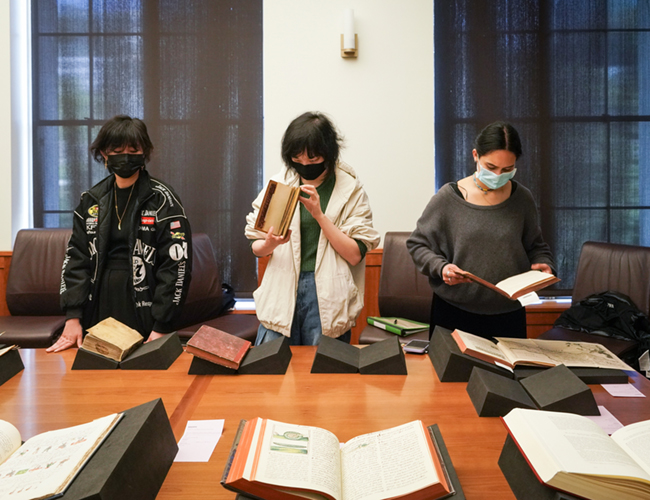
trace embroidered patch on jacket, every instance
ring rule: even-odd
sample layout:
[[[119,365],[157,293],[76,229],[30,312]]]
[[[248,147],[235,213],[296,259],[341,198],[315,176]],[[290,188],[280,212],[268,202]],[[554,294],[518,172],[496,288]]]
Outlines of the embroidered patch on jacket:
[[[153,225],[155,221],[155,218],[153,217],[141,217],[141,224],[146,225]]]
[[[88,214],[92,217],[97,217],[98,215],[98,205],[92,205],[88,210]]]
[[[174,221],[170,223],[170,229],[177,229],[181,227],[181,225],[179,221]]]

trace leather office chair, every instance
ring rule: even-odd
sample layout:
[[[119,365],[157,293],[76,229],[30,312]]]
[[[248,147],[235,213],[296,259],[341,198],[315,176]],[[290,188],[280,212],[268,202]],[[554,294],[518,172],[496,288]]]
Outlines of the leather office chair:
[[[210,238],[205,234],[197,233],[192,235],[193,259],[192,278],[187,298],[176,328],[178,334],[182,341],[186,341],[204,324],[251,341],[255,340],[259,323],[255,315],[245,314],[228,314],[223,309],[223,296],[221,279]]]
[[[433,293],[426,276],[422,275],[416,268],[406,246],[406,242],[411,232],[387,232],[384,241],[384,247],[378,294],[380,316],[393,317],[401,317],[429,324],[431,303]],[[361,333],[359,339],[359,344],[371,344],[394,336],[394,334],[368,324]],[[429,340],[429,330],[400,338],[401,343],[417,338]]]
[[[573,305],[590,295],[610,290],[619,292],[629,296],[638,308],[647,316],[650,312],[650,248],[646,247],[596,242],[583,243],[578,265],[572,299]],[[621,340],[603,336],[556,327],[540,335],[539,339],[582,341],[600,343],[620,357],[637,347],[635,341]]]
[[[16,344],[24,348],[49,347],[62,331],[66,319],[59,305],[59,294],[61,283],[61,271],[67,245],[71,233],[71,229],[25,229],[19,231],[16,237],[7,281],[6,300],[11,316],[0,317],[0,332],[5,332],[0,338],[0,343],[9,345]]]
[[[25,348],[50,347],[64,328],[65,318],[60,306],[61,269],[71,229],[25,229],[17,234],[7,282],[6,301],[12,316],[0,317],[0,332],[5,332],[0,338],[0,344],[15,344]],[[215,327],[241,337],[254,340],[259,323],[255,315],[222,315],[222,288],[220,276],[209,237],[202,233],[194,233],[193,238],[193,268],[191,284],[183,311],[177,323],[178,332],[181,339],[190,337],[202,325],[217,320]]]

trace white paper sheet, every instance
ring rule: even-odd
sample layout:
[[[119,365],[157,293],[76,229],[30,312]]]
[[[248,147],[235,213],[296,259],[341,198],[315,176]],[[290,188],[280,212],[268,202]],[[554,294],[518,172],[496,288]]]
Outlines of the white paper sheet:
[[[197,420],[193,421],[188,421],[183,435],[178,444],[179,450],[174,460],[176,462],[208,462],[212,453],[222,434],[224,425],[224,420]]]
[[[598,424],[602,429],[610,435],[617,430],[623,427],[623,425],[606,407],[598,405],[598,408],[600,412],[600,416],[588,416],[586,417]]]
[[[635,387],[631,384],[601,384],[604,389],[611,395],[615,397],[626,397],[641,398],[646,396],[642,393]]]

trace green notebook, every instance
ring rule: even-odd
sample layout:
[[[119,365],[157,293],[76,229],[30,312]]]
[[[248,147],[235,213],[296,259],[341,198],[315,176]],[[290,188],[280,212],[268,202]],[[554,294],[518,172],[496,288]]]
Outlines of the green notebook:
[[[407,336],[419,332],[429,330],[429,324],[422,323],[403,318],[395,317],[379,317],[369,316],[367,319],[367,323],[371,325],[385,330],[401,336]]]

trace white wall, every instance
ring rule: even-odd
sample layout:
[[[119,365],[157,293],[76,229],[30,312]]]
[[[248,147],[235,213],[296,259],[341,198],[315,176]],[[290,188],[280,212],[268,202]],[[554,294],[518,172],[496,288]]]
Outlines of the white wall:
[[[356,169],[366,187],[374,214],[375,226],[382,235],[389,230],[411,230],[433,192],[433,1],[428,0],[264,0],[264,105],[265,175],[270,176],[280,169],[280,139],[289,122],[304,111],[316,110],[328,113],[345,137],[347,143],[341,157]],[[0,122],[0,151],[4,152],[0,164],[0,212],[4,215],[0,230],[0,250],[11,250],[13,233],[25,225],[25,217],[15,210],[12,218],[11,168],[12,134],[10,69],[10,2],[0,0],[0,69]],[[354,8],[359,44],[359,58],[350,60],[339,57],[343,14],[346,8]],[[29,204],[29,198],[14,192],[14,201],[21,197],[21,205]],[[13,122],[23,122],[23,109]]]
[[[11,57],[10,42],[11,38],[10,29],[10,3],[3,0],[0,4],[0,69],[0,74],[4,75],[0,79],[0,150],[1,154],[0,159],[0,214],[2,214],[0,225],[0,251],[12,250],[11,228],[11,204],[12,200],[11,191],[12,182],[11,169],[12,148],[11,137],[11,101],[10,64]]]
[[[375,226],[382,235],[387,231],[412,229],[434,191],[433,136],[433,1],[426,0],[264,0],[264,104],[265,176],[269,176],[281,169],[280,140],[289,122],[304,111],[316,110],[328,113],[347,140],[342,156],[358,173],[367,190],[374,215]],[[343,59],[340,55],[340,36],[342,32],[343,14],[346,8],[353,8],[359,42],[358,59]]]

